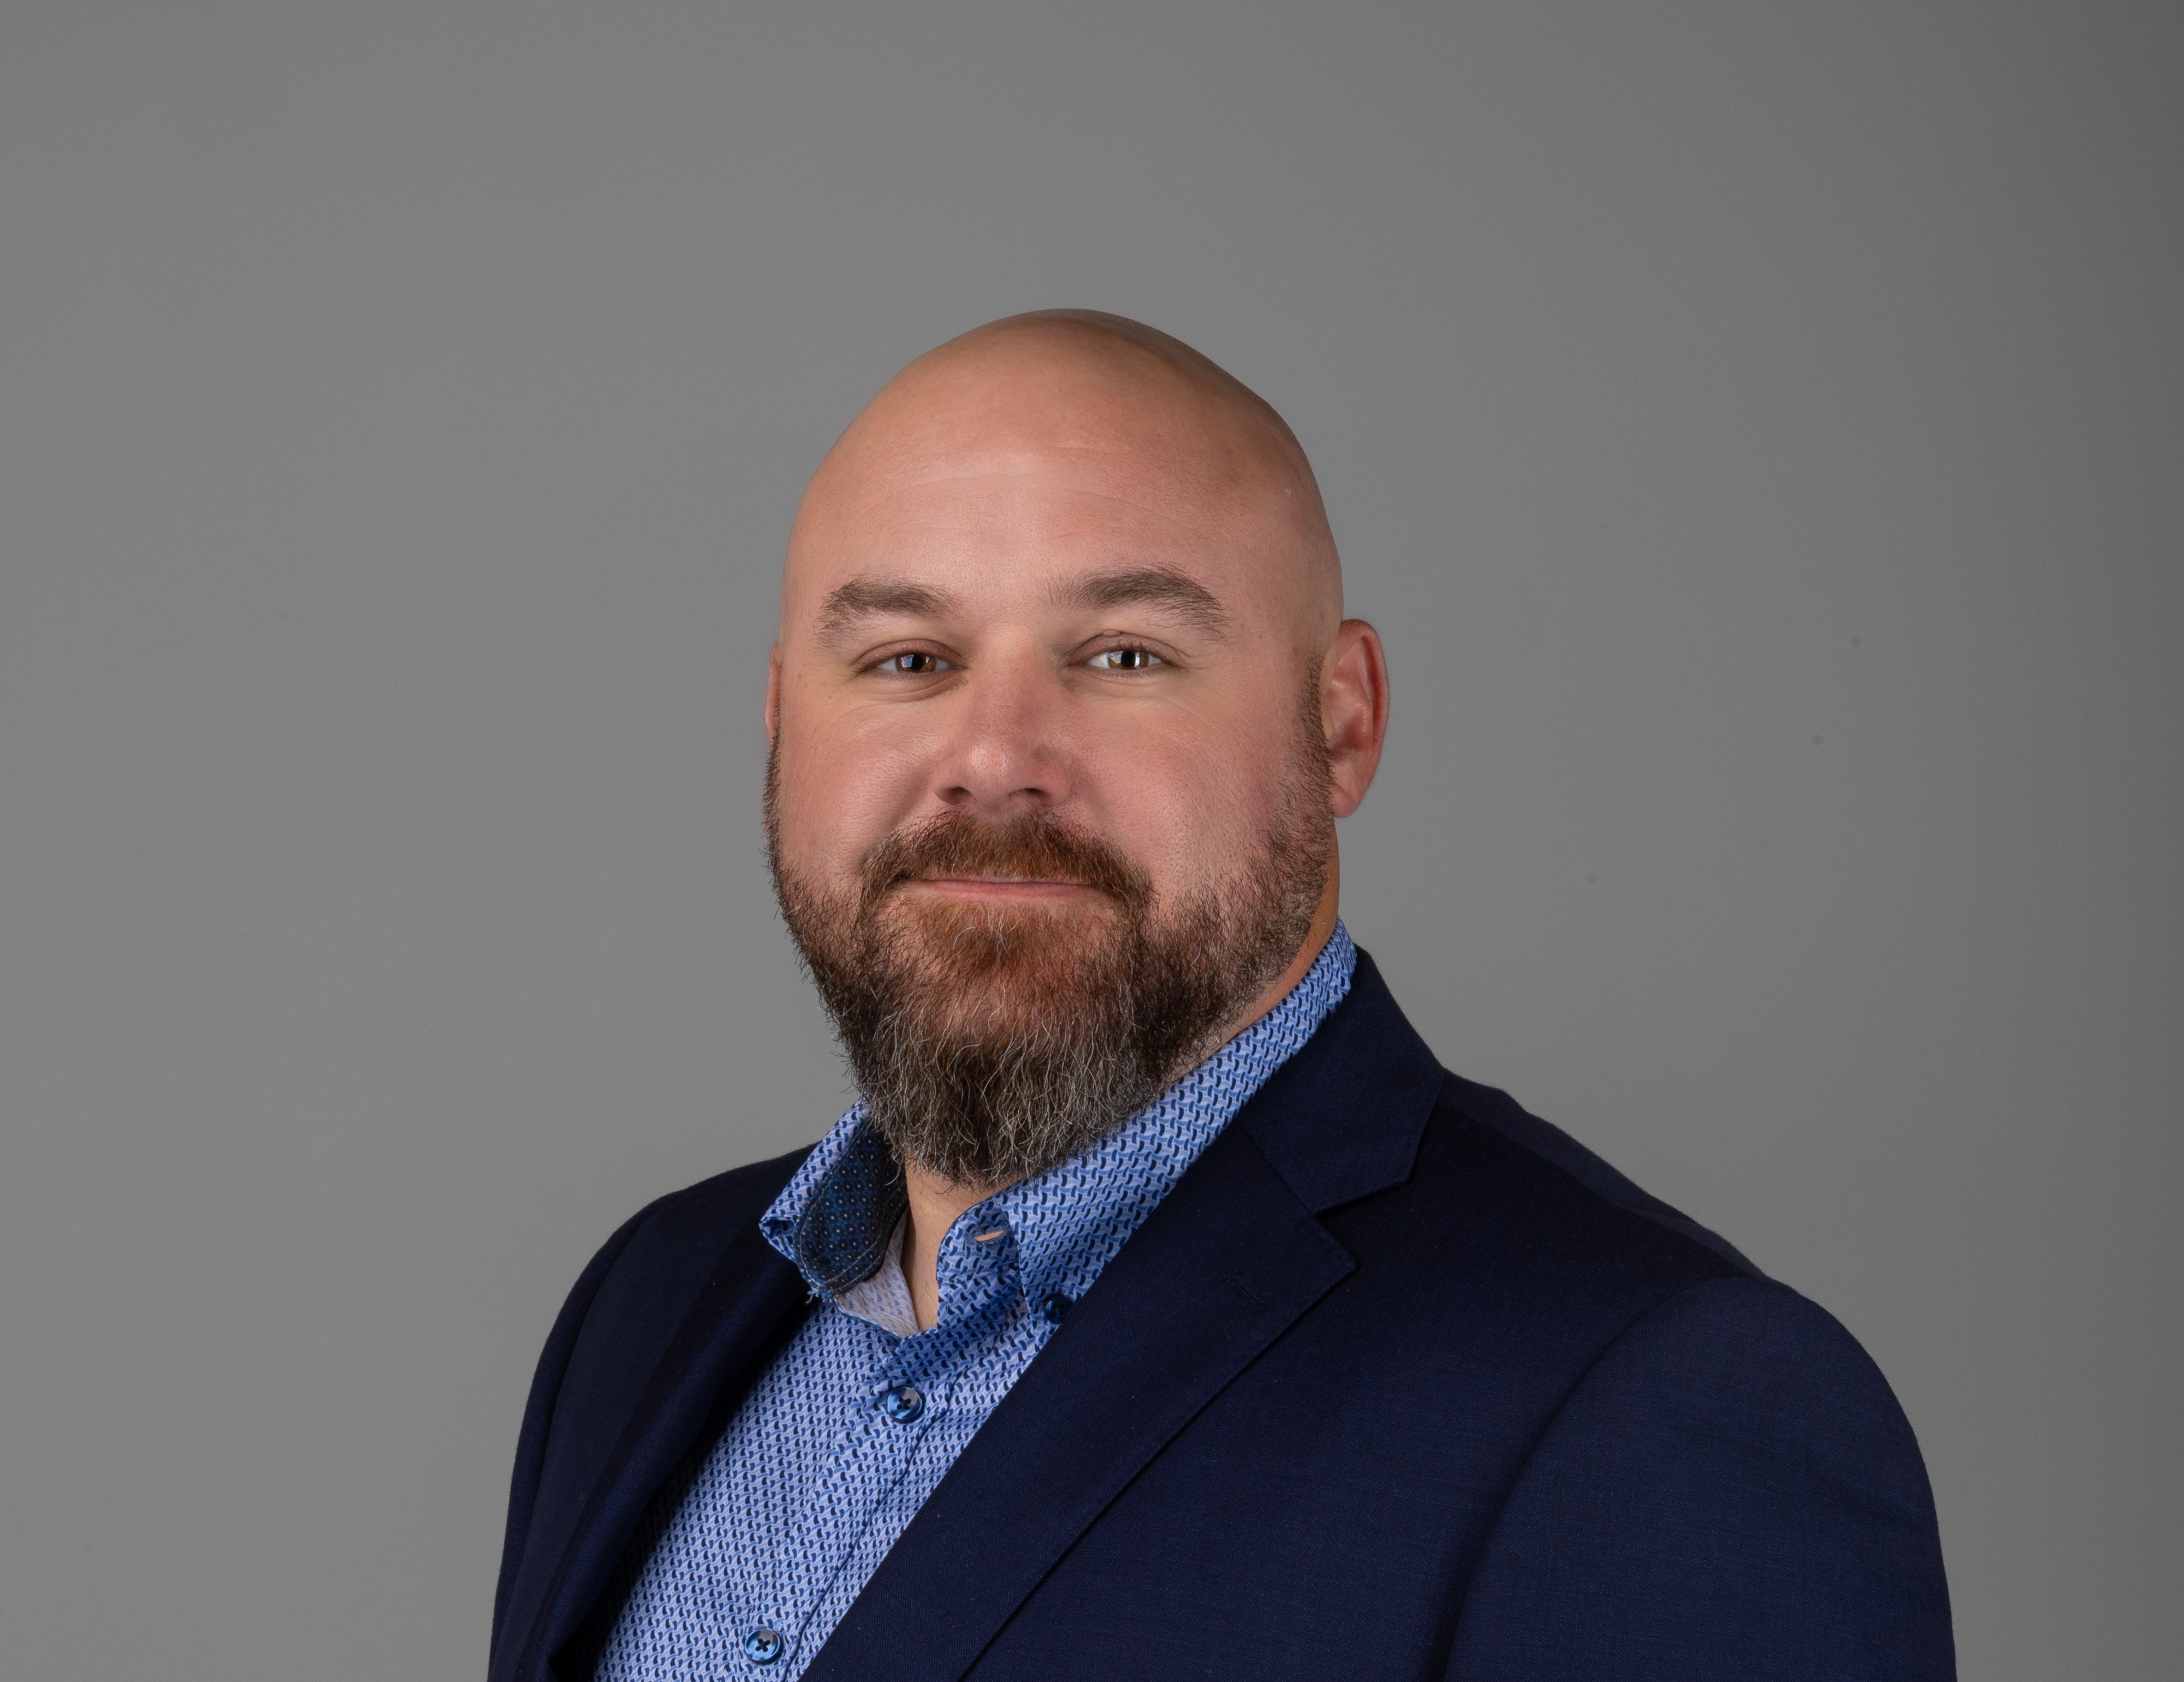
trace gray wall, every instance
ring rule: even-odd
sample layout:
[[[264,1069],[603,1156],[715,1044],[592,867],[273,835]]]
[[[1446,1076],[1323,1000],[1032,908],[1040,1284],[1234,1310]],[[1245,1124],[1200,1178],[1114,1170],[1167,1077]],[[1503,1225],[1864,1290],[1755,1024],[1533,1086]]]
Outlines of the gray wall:
[[[672,4],[5,0],[0,30],[0,1673],[25,1679],[393,1679],[478,1673],[513,1432],[534,1351],[590,1248],[649,1195],[817,1135],[843,1102],[838,1068],[771,911],[758,833],[761,693],[777,555],[802,477],[864,396],[911,354],[998,313],[1066,303],[1137,315],[1201,344],[1287,412],[1320,466],[1360,612],[1387,633],[1398,705],[1380,787],[1344,833],[1348,916],[1446,1062],[1517,1094],[1837,1312],[1878,1356],[1922,1435],[1939,1494],[1970,1678],[2144,1678],[2173,1662],[2180,1628],[2179,1239],[2184,397],[2183,14],[2125,5]]]

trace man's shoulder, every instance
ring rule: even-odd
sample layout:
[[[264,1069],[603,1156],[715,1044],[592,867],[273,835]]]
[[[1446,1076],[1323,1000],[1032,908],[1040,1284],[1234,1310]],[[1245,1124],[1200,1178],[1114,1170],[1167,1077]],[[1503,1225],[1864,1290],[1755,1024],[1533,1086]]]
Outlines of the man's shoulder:
[[[667,1344],[709,1282],[724,1264],[733,1265],[732,1245],[755,1228],[756,1222],[810,1152],[810,1147],[738,1167],[665,1195],[631,1216],[598,1250],[570,1294],[563,1312],[578,1368],[599,1365],[644,1371]]]
[[[1513,1171],[1508,1191],[1519,1184],[1567,1203],[1569,1212],[1673,1250],[1690,1246],[1692,1263],[1710,1277],[1724,1268],[1746,1277],[1761,1278],[1759,1268],[1721,1236],[1648,1192],[1559,1128],[1524,1109],[1508,1093],[1450,1073],[1445,1078],[1435,1118],[1443,1125],[1477,1130],[1467,1142],[1471,1150],[1502,1157]]]
[[[1407,1021],[1368,954],[1359,952],[1349,998],[1238,1117],[1242,1126],[1287,1184],[1352,1252],[1364,1293],[1457,1323],[1518,1301],[1529,1328],[1565,1323],[1580,1339],[1605,1335],[1676,1291],[1721,1278],[1761,1279],[1758,1270],[1724,1239],[1646,1191],[1555,1126],[1527,1111],[1507,1094],[1450,1073]]]
[[[1322,1216],[1359,1264],[1358,1287],[1405,1317],[1420,1360],[1433,1361],[1426,1345],[1499,1351],[1495,1359],[1540,1369],[1535,1376],[1552,1387],[1567,1383],[1630,1328],[1677,1297],[1711,1287],[1755,1287],[1759,1312],[1771,1312],[1758,1299],[1794,1300],[1724,1239],[1646,1191],[1558,1128],[1525,1111],[1505,1093],[1445,1073],[1404,1179]]]
[[[1649,1193],[1559,1128],[1525,1111],[1505,1093],[1450,1075],[1422,1146],[1414,1190],[1420,1204],[1447,1222],[1446,1256],[1470,1279],[1488,1278],[1511,1300],[1525,1300],[1539,1327],[1539,1311],[1553,1303],[1629,1365],[1635,1351],[1674,1346],[1689,1365],[1689,1351],[1705,1346],[1786,1372],[1833,1370],[1886,1392],[1866,1354],[1834,1317],[1787,1285],[1771,1278],[1721,1236]]]
[[[1446,1076],[1407,1180],[1323,1217],[1356,1260],[1351,1312],[1368,1329],[1390,1383],[1403,1386],[1421,1373],[1455,1382],[1483,1376],[1479,1418],[1500,1406],[1523,1440],[1534,1441],[1552,1417],[1565,1445],[1628,1439],[1636,1420],[1663,1440],[1704,1442],[1716,1429],[1859,1479],[1915,1530],[1927,1495],[1915,1443],[1886,1381],[1850,1334],[1819,1306],[1763,1273],[1724,1239],[1640,1187],[1559,1129],[1524,1111],[1505,1093]],[[1650,1437],[1630,1475],[1660,1476],[1674,1458]]]
[[[692,1289],[716,1266],[730,1240],[751,1228],[794,1176],[812,1147],[806,1146],[783,1155],[734,1168],[656,1198],[632,1216],[599,1252],[593,1268],[604,1262],[601,1291],[621,1289],[651,1295],[683,1282]]]
[[[1865,1674],[1882,1650],[1888,1675],[1951,1675],[1949,1615],[1930,1492],[1915,1436],[1886,1380],[1852,1334],[1824,1309],[1762,1273],[1731,1246],[1500,1093],[1451,1077],[1421,1156],[1423,1195],[1475,1227],[1463,1284],[1490,1306],[1445,1323],[1486,1334],[1461,1346],[1490,1352],[1506,1395],[1530,1377],[1539,1412],[1525,1418],[1524,1450],[1468,1593],[1451,1676],[1738,1674]],[[1755,1540],[1723,1552],[1722,1535]]]
[[[717,1249],[720,1239],[757,1219],[777,1196],[814,1147],[805,1146],[780,1156],[738,1167],[662,1195],[638,1211],[630,1223],[633,1240],[649,1249],[670,1249],[692,1244]]]

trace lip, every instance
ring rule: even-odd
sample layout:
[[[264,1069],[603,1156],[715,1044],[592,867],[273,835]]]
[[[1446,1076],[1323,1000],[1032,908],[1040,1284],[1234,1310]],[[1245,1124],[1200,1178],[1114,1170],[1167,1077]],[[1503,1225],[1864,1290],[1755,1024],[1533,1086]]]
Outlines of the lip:
[[[906,888],[944,898],[985,900],[1048,902],[1066,900],[1093,894],[1096,891],[1083,882],[1053,878],[953,876],[919,879],[905,884]]]

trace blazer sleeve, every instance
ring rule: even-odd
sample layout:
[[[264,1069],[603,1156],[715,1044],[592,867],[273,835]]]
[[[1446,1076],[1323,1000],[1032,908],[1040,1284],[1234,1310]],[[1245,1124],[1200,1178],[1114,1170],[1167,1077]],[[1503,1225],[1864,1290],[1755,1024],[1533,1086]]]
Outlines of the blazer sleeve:
[[[499,1651],[509,1598],[523,1558],[556,1401],[572,1351],[600,1285],[635,1232],[652,1211],[649,1207],[627,1220],[596,1253],[571,1290],[555,1321],[537,1364],[521,1423],[511,1479],[503,1553],[494,1601],[492,1637],[493,1651]]]
[[[1726,1277],[1686,1290],[1643,1317],[1602,1356],[1557,1412],[1515,1482],[1465,1596],[1447,1675],[1455,1682],[1740,1678],[1740,1682],[1942,1682],[1954,1676],[1953,1637],[1935,1512],[1923,1462],[1908,1422],[1877,1368],[1844,1329],[1816,1306],[1764,1279]]]

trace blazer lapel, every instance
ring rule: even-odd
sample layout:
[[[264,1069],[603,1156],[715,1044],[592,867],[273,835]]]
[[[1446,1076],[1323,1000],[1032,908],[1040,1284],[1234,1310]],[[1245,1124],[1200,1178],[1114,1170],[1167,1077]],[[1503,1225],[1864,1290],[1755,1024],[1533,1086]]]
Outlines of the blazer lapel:
[[[1127,1484],[1215,1395],[1356,1265],[1315,1212],[1406,1178],[1443,1075],[1362,955],[1350,998],[1213,1143],[1127,1245],[984,1424],[898,1541],[805,1674],[815,1682],[885,1675],[894,1682],[953,1682],[971,1667],[1027,1596]]]
[[[728,1245],[643,1391],[589,1493],[535,1610],[510,1676],[523,1682],[546,1682],[554,1655],[571,1638],[607,1585],[650,1500],[693,1445],[726,1388],[751,1369],[757,1356],[808,1295],[798,1272],[766,1242],[755,1221],[746,1224]]]
[[[987,1421],[888,1556],[806,1674],[813,1680],[888,1676],[894,1682],[934,1682],[961,1676],[1039,1579],[1156,1451],[1236,1373],[1354,1266],[1347,1254],[1305,1210],[1248,1138],[1231,1129],[1217,1139],[1129,1243]]]

